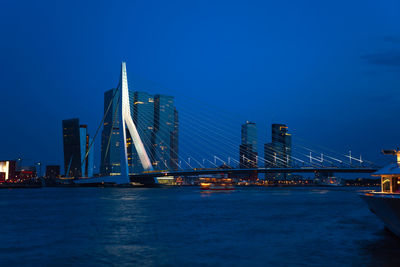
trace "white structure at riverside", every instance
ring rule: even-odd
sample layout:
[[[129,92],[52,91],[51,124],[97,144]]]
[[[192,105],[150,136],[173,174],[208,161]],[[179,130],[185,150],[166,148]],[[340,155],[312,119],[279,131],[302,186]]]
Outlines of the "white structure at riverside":
[[[130,182],[128,163],[126,137],[126,129],[128,129],[133,141],[134,146],[136,150],[144,170],[149,171],[153,170],[152,165],[136,127],[132,119],[130,108],[129,92],[126,67],[126,63],[122,61],[121,68],[121,74],[118,88],[119,90],[118,94],[119,112],[119,116],[120,125],[119,129],[120,141],[120,164],[121,172],[119,175],[115,175],[83,179],[75,180],[75,183],[80,184],[103,183],[125,184],[129,184]],[[157,182],[156,177],[154,182]]]

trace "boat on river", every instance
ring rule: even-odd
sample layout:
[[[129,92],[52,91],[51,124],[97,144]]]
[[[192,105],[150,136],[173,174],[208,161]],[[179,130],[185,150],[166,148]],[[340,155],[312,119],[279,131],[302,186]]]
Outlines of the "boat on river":
[[[381,191],[371,191],[360,193],[361,198],[367,203],[371,211],[384,222],[386,228],[395,234],[400,238],[400,150],[384,150],[382,154],[389,155],[393,155],[397,156],[397,162],[389,165],[379,170],[372,175],[381,177]]]
[[[201,189],[206,190],[234,190],[234,183],[232,179],[230,178],[225,178],[205,177],[200,177],[199,180]]]

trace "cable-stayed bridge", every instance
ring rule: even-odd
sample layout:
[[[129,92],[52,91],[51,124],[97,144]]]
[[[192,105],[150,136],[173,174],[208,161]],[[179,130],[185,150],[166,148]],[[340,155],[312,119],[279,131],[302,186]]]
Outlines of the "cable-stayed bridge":
[[[118,171],[97,177],[81,179],[77,179],[75,183],[105,183],[126,184],[131,182],[152,183],[157,183],[159,178],[167,176],[179,176],[208,175],[224,173],[237,175],[266,173],[271,174],[302,173],[371,173],[377,171],[378,166],[349,151],[345,155],[323,147],[311,146],[299,138],[288,147],[283,150],[279,147],[270,147],[264,150],[264,154],[255,152],[249,155],[239,154],[240,137],[234,133],[238,127],[229,125],[229,122],[235,120],[234,116],[216,113],[217,108],[194,100],[186,99],[179,104],[179,124],[177,110],[166,117],[154,114],[154,119],[159,125],[149,125],[148,117],[132,109],[132,100],[136,106],[144,103],[140,99],[133,100],[129,93],[126,65],[123,61],[121,68],[121,72],[119,84],[113,94],[113,99],[106,108],[101,126],[108,115],[112,116],[112,125],[116,130],[110,133],[104,145],[105,154],[110,153],[111,139],[113,135],[118,135],[119,139],[115,146],[119,152]],[[164,98],[169,101],[164,101],[159,98],[157,104],[162,112],[171,106],[171,98]],[[179,127],[179,151],[178,148],[178,125]],[[94,140],[100,129],[100,125],[93,139]],[[129,154],[128,147],[134,152]],[[162,127],[163,122],[169,127]],[[90,151],[94,141],[90,144]],[[261,150],[255,147],[254,151]]]

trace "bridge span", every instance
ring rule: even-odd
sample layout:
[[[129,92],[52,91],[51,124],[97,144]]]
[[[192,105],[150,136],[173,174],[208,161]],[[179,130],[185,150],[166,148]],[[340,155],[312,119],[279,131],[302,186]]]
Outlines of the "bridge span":
[[[226,169],[222,168],[208,169],[197,169],[183,170],[169,171],[171,170],[145,172],[138,174],[134,174],[130,175],[131,181],[142,181],[147,179],[145,178],[151,178],[167,176],[186,176],[199,175],[222,174],[263,173],[373,173],[377,171],[377,168],[361,167],[363,168],[340,168],[330,167],[318,168],[301,167],[297,168],[261,168],[239,169]]]
[[[219,121],[217,127],[208,124],[208,120],[189,117],[186,123],[190,126],[188,135],[189,147],[195,151],[190,151],[183,155],[178,153],[178,134],[174,138],[174,148],[171,142],[172,132],[181,128],[182,117],[176,118],[176,126],[174,118],[171,129],[157,132],[157,142],[149,140],[149,136],[143,134],[148,132],[147,119],[143,118],[133,120],[131,112],[131,104],[137,105],[130,102],[126,64],[122,62],[119,82],[109,104],[105,109],[104,115],[100,124],[85,156],[81,162],[81,166],[87,163],[89,152],[97,135],[107,116],[112,115],[112,129],[115,122],[119,121],[120,125],[115,133],[119,135],[119,162],[117,155],[115,163],[120,162],[119,167],[114,170],[112,166],[104,171],[104,176],[99,176],[76,180],[75,183],[80,184],[110,183],[125,185],[131,182],[136,182],[149,184],[158,183],[158,178],[169,176],[171,177],[221,174],[293,173],[318,173],[328,175],[335,173],[374,173],[377,169],[374,164],[361,158],[354,157],[350,150],[348,156],[325,148],[321,151],[300,144],[295,146],[290,141],[290,145],[279,141],[276,145],[271,147],[267,143],[264,149],[264,158],[249,149],[248,144],[245,145],[246,155],[240,152],[244,144],[239,145],[236,135],[228,135],[232,130],[221,126]],[[114,130],[108,135],[106,154],[110,151],[111,138],[114,134]],[[207,121],[198,134],[199,122]],[[132,148],[130,156],[128,158],[128,142]],[[215,133],[209,136],[204,137],[202,132]],[[154,139],[154,128],[152,123],[152,139]],[[164,169],[164,165],[166,170],[156,170],[152,168],[156,167]],[[154,149],[155,146],[162,147],[160,151]],[[200,140],[199,144],[192,142],[194,140]],[[210,121],[214,121],[215,117],[214,113]],[[178,116],[176,109],[172,114]],[[146,120],[145,126],[143,126],[142,120]],[[128,132],[131,140],[127,141]],[[187,113],[193,108],[189,107]],[[239,160],[234,159],[239,156]],[[239,155],[237,150],[239,146]],[[133,174],[129,172],[138,172]]]

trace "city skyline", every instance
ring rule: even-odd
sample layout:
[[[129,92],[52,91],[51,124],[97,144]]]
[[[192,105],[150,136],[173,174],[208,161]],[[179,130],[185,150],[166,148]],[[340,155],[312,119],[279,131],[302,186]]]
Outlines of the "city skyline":
[[[126,89],[126,96],[129,100],[129,114],[138,132],[138,136],[143,144],[152,166],[156,170],[182,170],[182,157],[178,154],[179,134],[178,112],[174,104],[174,97],[156,94],[152,95],[146,92],[136,91]],[[237,167],[243,169],[263,167],[272,168],[280,168],[297,167],[292,163],[299,158],[292,157],[292,147],[291,136],[288,132],[286,124],[271,124],[271,136],[272,142],[264,145],[264,154],[262,158],[258,152],[258,140],[257,127],[254,122],[246,121],[241,127],[241,138],[238,161],[234,160],[234,155],[228,155],[228,167],[234,167],[233,161],[238,163]],[[96,132],[102,127],[101,140],[101,151],[100,172],[95,174],[102,176],[117,175],[121,174],[120,146],[121,142],[120,135],[120,116],[121,109],[120,104],[121,90],[119,84],[118,88],[104,92],[104,111],[102,123]],[[64,176],[71,177],[93,177],[93,138],[89,137],[87,125],[81,125],[78,119],[67,119],[62,122],[63,127],[64,159]],[[143,172],[142,164],[134,145],[134,141],[127,130],[126,143],[126,157],[130,175]],[[187,166],[191,169],[195,165],[190,165],[190,157],[204,169],[204,159],[202,164],[191,155],[189,155]],[[258,175],[246,174],[249,178],[255,181]],[[222,159],[214,155],[214,166],[216,167],[216,158],[225,163]],[[127,75],[125,67],[125,71],[122,80],[126,79]],[[323,155],[321,154],[320,162],[323,162]],[[312,160],[310,150],[310,165]],[[124,61],[121,66],[126,66]],[[350,153],[350,163],[352,158]],[[207,157],[211,155],[201,155]]]
[[[397,105],[400,101],[400,0],[340,0],[332,1],[310,0],[285,1],[265,0],[162,1],[158,0],[76,1],[72,0],[42,1],[14,0],[0,3],[0,86],[1,90],[0,173],[0,266],[340,266],[400,266],[400,126],[397,122]]]
[[[176,107],[173,106],[173,97],[156,94],[152,95],[147,92],[128,90],[129,94],[131,115],[154,168],[161,170],[166,169],[175,170],[182,169],[178,151],[178,132],[179,126]],[[93,148],[89,151],[89,147],[92,143],[93,139],[89,137],[87,125],[80,124],[78,119],[66,119],[62,121],[63,127],[64,158],[63,173],[68,177],[93,177]],[[107,175],[120,173],[119,130],[120,125],[119,118],[119,110],[116,99],[119,93],[118,89],[111,89],[104,92],[104,115],[101,134],[101,157],[96,175]],[[269,167],[286,167],[290,165],[274,164],[268,164],[272,159],[273,155],[267,155],[267,148],[263,152],[263,156],[259,161],[257,125],[253,122],[247,120],[241,127],[241,141],[239,146],[238,167],[243,168],[255,168],[264,166]],[[171,125],[171,129],[162,129],[161,133],[171,135],[171,144],[164,144],[165,148],[169,150],[168,155],[169,159],[160,161],[156,151],[156,141],[157,131],[153,130],[161,127],[155,125],[160,123],[157,113],[167,108],[171,108],[170,114],[166,113],[165,122],[161,124]],[[131,136],[127,134],[127,154],[130,173],[139,173],[143,171],[136,151],[133,145]],[[285,141],[279,140],[282,127],[286,130],[284,135],[291,135],[286,133],[288,127],[284,124],[271,124],[273,143],[278,146]],[[284,153],[277,158],[289,158],[290,154]],[[160,98],[165,99],[160,107]],[[165,143],[165,138],[160,138],[160,142]],[[281,147],[275,147],[274,152],[278,151]],[[261,143],[266,140],[261,136]],[[164,163],[161,168],[156,165]],[[87,154],[88,160],[83,160]],[[292,142],[289,141],[289,148]],[[91,166],[89,171],[86,169]]]

